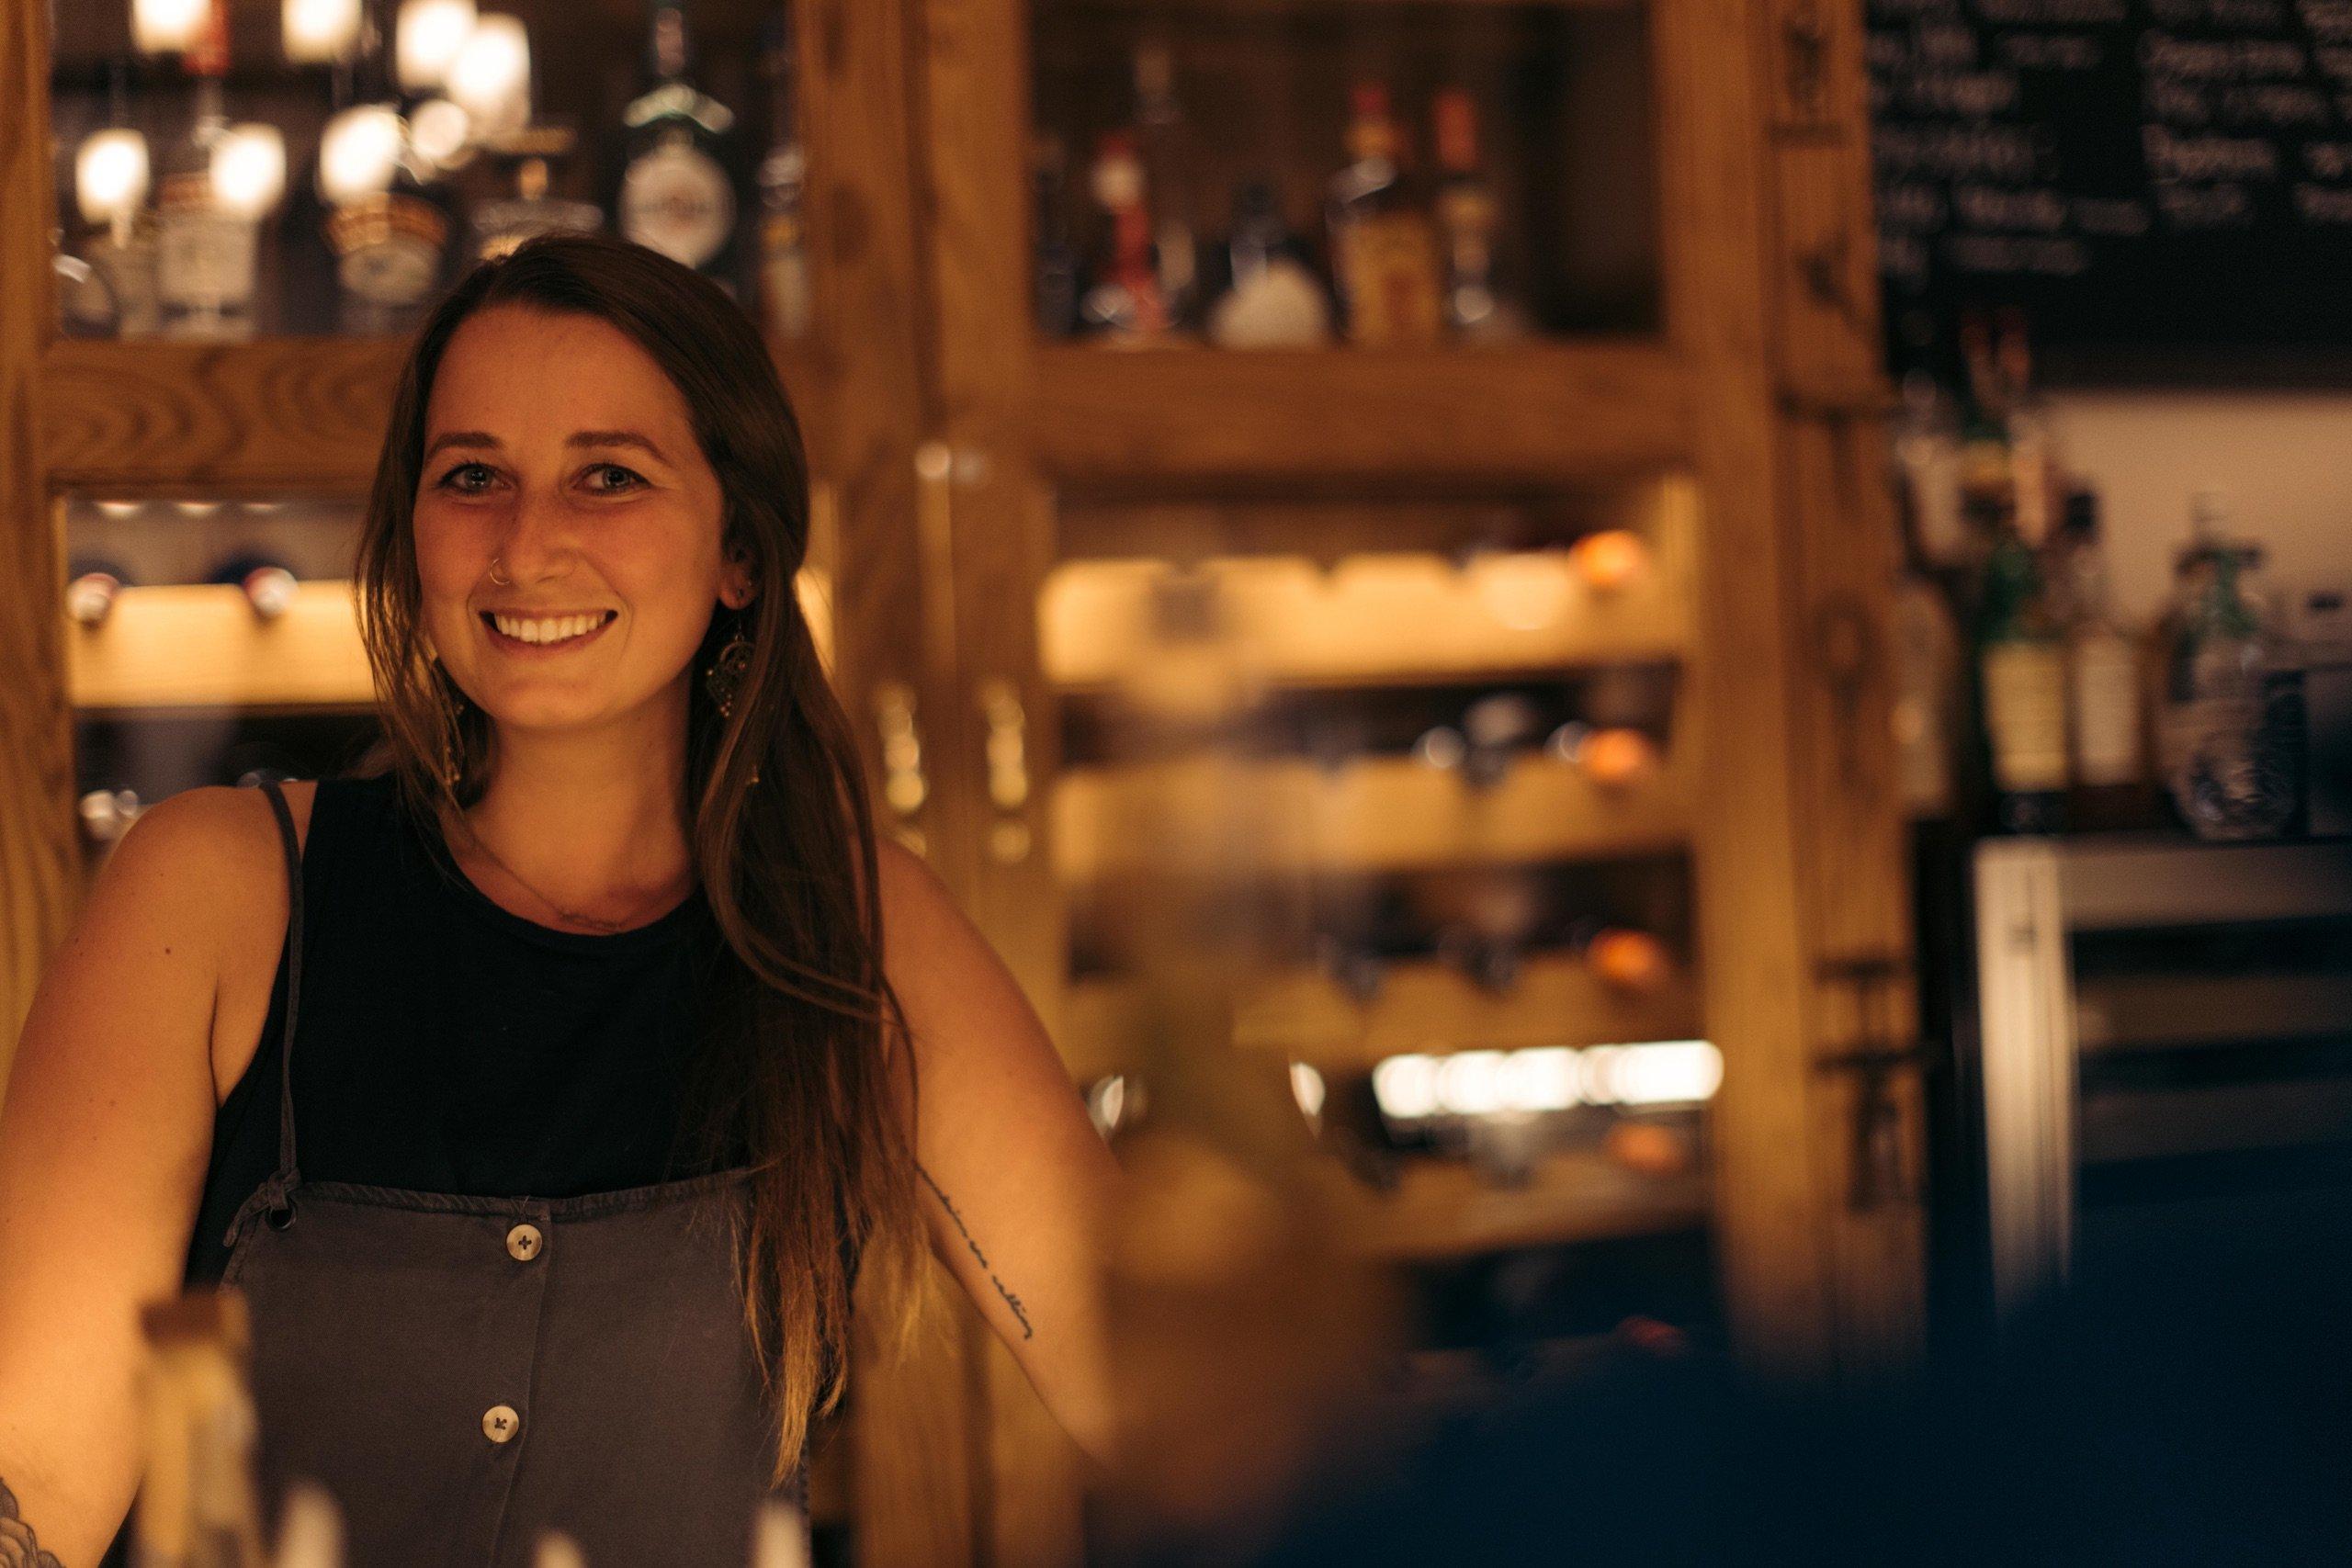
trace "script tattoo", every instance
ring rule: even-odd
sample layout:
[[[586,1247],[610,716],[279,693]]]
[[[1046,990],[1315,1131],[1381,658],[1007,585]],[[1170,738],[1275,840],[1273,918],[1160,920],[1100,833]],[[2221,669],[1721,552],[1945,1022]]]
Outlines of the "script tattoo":
[[[0,1480],[0,1568],[62,1568],[59,1558],[40,1547],[30,1526],[21,1519],[17,1499],[4,1480]]]
[[[925,1168],[918,1164],[916,1168],[947,1213],[973,1256],[1021,1325],[1024,1339],[1034,1338],[1034,1330],[1020,1298],[1009,1290],[998,1277],[966,1225],[958,1211]],[[0,1564],[0,1568],[13,1568],[13,1565]]]

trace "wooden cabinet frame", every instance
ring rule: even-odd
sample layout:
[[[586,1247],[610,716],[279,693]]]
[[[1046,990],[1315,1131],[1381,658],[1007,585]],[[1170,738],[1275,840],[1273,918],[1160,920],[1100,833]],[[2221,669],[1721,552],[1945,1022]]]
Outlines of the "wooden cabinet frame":
[[[912,720],[922,743],[924,804],[893,827],[919,839],[1064,1039],[1063,913],[1050,871],[1053,694],[1040,669],[1034,605],[1055,553],[1057,486],[1435,477],[1572,483],[1673,471],[1689,482],[1700,518],[1686,697],[1704,1024],[1728,1064],[1715,1115],[1714,1229],[1739,1347],[1759,1370],[1802,1374],[1902,1360],[1917,1339],[1922,1277],[1916,1086],[1896,1080],[1908,1168],[1866,1208],[1850,1156],[1859,1078],[1831,1060],[1874,1046],[1849,974],[1857,963],[1908,958],[1909,934],[1888,689],[1891,506],[1879,476],[1883,408],[1857,8],[1848,0],[1650,0],[1664,329],[1649,338],[1559,341],[1507,352],[1121,353],[1035,342],[1029,324],[1027,8],[1018,0],[805,0],[797,6],[820,336],[784,366],[808,428],[835,572],[836,674],[879,782],[881,728]],[[46,0],[0,0],[0,1073],[45,956],[63,933],[79,891],[54,498],[62,489],[358,491],[372,466],[397,345],[318,339],[217,347],[51,341]],[[1008,1355],[959,1298],[940,1295],[947,1329],[915,1365],[863,1369],[853,1430],[860,1561],[877,1565],[1075,1562],[1080,1465]],[[1027,801],[991,805],[983,760],[989,725],[1026,714]]]

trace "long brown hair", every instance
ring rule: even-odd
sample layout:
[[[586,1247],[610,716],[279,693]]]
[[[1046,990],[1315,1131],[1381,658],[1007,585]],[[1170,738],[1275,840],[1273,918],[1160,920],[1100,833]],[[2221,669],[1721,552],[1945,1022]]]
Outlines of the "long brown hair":
[[[722,549],[747,561],[757,595],[743,613],[718,606],[691,671],[683,826],[726,952],[712,968],[691,1134],[706,1154],[733,1147],[753,1168],[750,1222],[739,1237],[745,1313],[780,1430],[775,1474],[782,1482],[798,1464],[814,1423],[834,1413],[846,1383],[853,1283],[867,1275],[868,1303],[887,1305],[901,1335],[911,1322],[922,1233],[911,1134],[915,1076],[899,1000],[885,974],[873,816],[847,719],[826,678],[794,589],[808,544],[808,472],[800,427],[755,327],[712,282],[646,249],[605,237],[566,236],[532,241],[466,275],[424,322],[401,377],[369,496],[356,572],[360,625],[380,705],[386,752],[404,808],[427,824],[481,798],[492,762],[490,718],[453,684],[423,636],[413,523],[432,382],[453,334],[474,312],[503,304],[597,318],[618,329],[657,362],[684,397],[723,495]],[[725,717],[701,680],[718,647],[739,628],[751,639],[752,663]]]

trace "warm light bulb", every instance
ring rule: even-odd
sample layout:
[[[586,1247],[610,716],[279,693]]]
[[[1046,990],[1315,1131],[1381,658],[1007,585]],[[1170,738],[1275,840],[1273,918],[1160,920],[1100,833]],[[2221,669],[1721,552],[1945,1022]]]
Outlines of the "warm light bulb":
[[[420,93],[440,87],[477,22],[473,0],[403,0],[397,16],[395,50],[398,82],[404,92]]]
[[[283,133],[273,125],[248,121],[232,126],[214,147],[210,164],[210,182],[215,199],[223,209],[237,217],[258,220],[273,212],[285,194],[286,157]]]
[[[530,111],[530,56],[526,29],[519,18],[506,15],[481,16],[447,73],[448,96],[469,115],[478,138],[519,129],[528,122]]]
[[[150,185],[150,161],[145,138],[136,130],[115,128],[97,131],[85,138],[76,153],[75,191],[78,209],[84,220],[96,226],[137,210],[143,201]]]
[[[344,110],[328,122],[322,134],[317,181],[320,197],[334,208],[389,188],[394,179],[405,136],[399,114],[384,105],[364,105]]]
[[[132,14],[134,39],[138,50],[151,54],[187,51],[197,45],[209,12],[209,0],[134,0]]]
[[[348,58],[356,42],[360,23],[360,0],[282,0],[281,21],[283,53],[288,62],[301,63],[326,63]]]
[[[409,114],[409,141],[417,153],[441,168],[454,167],[467,161],[472,130],[471,118],[464,108],[447,97],[434,97],[416,104]]]

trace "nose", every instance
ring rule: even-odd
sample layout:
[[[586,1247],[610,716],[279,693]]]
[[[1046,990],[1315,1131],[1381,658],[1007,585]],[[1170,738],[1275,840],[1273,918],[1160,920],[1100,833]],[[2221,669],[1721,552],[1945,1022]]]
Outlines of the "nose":
[[[503,528],[495,538],[496,557],[508,581],[516,585],[559,580],[568,572],[577,554],[576,519],[560,493],[548,486],[527,483],[518,488],[514,503],[507,512]]]

